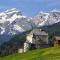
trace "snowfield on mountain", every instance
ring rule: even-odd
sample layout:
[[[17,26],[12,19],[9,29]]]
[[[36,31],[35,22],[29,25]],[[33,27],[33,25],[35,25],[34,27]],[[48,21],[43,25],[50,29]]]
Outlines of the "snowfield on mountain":
[[[41,12],[32,18],[33,17],[23,16],[21,11],[15,8],[12,9],[8,10],[1,13],[0,14],[0,42],[8,41],[9,40],[16,34],[20,34],[22,32],[29,30],[33,28],[44,26],[50,25],[60,22],[60,11],[56,10],[53,10],[47,13],[43,12]]]

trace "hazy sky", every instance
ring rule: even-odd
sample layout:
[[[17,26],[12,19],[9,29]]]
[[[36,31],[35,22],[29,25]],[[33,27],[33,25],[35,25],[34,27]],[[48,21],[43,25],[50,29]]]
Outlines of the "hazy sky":
[[[32,16],[36,15],[38,12],[43,11],[47,11],[45,12],[52,10],[52,9],[56,9],[60,10],[60,0],[0,0],[0,12],[3,11],[8,10],[6,9],[16,8],[22,10],[23,14],[23,15]]]

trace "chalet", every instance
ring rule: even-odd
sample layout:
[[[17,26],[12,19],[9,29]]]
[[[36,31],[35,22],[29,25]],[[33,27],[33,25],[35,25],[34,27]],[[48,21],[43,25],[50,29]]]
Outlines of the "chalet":
[[[24,44],[24,48],[19,50],[19,52],[25,52],[29,50],[30,49],[45,48],[48,47],[48,33],[45,33],[47,32],[40,30],[42,29],[36,29],[32,30],[29,34],[27,34],[25,43]]]
[[[26,40],[30,45],[29,44],[30,48],[43,48],[48,46],[48,33],[45,33],[47,32],[40,30],[42,29],[35,29],[33,30],[27,35]]]
[[[53,41],[53,46],[55,46],[60,45],[60,36],[54,36]]]

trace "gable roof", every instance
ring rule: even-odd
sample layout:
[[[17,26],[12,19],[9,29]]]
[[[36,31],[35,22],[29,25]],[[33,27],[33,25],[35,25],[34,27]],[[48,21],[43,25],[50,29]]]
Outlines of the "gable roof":
[[[54,37],[56,40],[60,40],[60,36],[56,36]]]
[[[45,33],[47,32],[40,30],[42,29],[33,29],[30,33],[29,35],[35,34],[36,35],[48,35],[48,33]]]

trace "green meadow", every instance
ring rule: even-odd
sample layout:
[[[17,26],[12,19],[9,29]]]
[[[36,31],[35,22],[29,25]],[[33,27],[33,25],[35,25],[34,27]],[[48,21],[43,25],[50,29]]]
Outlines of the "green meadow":
[[[25,53],[18,53],[7,56],[3,57],[0,57],[0,60],[60,60],[60,46],[56,46],[56,47],[47,48],[43,49],[40,49],[29,51]]]

